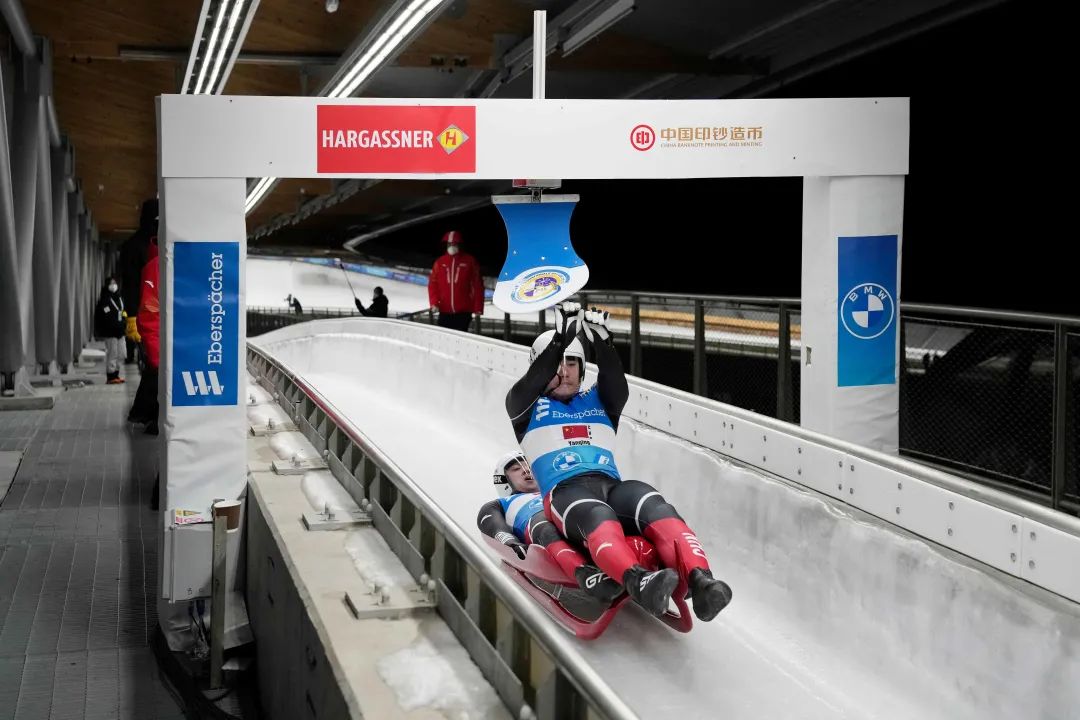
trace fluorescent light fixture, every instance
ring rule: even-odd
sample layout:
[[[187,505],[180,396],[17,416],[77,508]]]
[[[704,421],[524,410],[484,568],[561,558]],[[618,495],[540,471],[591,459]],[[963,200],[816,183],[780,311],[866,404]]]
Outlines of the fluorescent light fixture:
[[[259,0],[221,0],[210,10],[215,0],[204,0],[187,65],[181,92],[195,94],[216,94],[222,91],[259,4]],[[208,40],[203,45],[203,36],[208,27],[210,31]]]
[[[259,180],[248,195],[245,202],[245,214],[250,213],[261,201],[277,181],[277,177],[264,177]]]
[[[236,25],[239,20],[241,11],[243,8],[243,0],[237,0],[229,19],[227,30],[223,39],[219,46],[213,69],[206,90],[207,94],[214,94],[219,73],[235,31]],[[204,60],[204,64],[209,61],[209,56]],[[237,38],[238,43],[241,38]]]
[[[211,35],[202,58],[201,69],[193,91],[194,94],[199,94],[202,90],[204,83],[210,64],[210,59],[213,55],[230,0],[222,0],[221,4],[218,9]]]
[[[636,0],[614,0],[604,4],[572,26],[568,34],[562,43],[563,56],[567,56],[617,23],[635,10]]]
[[[203,0],[202,6],[186,68],[184,79],[181,88],[181,93],[185,94],[188,93],[197,58],[203,32],[209,12],[209,8],[211,0]]]
[[[447,0],[412,0],[394,19],[375,41],[354,60],[352,66],[325,96],[333,98],[350,97],[365,80],[386,61],[389,55],[394,52],[431,13]]]

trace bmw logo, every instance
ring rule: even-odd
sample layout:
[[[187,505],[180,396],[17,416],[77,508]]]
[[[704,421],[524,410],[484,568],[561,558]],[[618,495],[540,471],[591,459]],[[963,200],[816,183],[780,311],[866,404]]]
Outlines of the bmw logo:
[[[845,329],[853,336],[859,339],[873,339],[884,333],[891,325],[895,316],[895,304],[891,295],[885,287],[876,283],[861,283],[853,288],[843,297],[840,308],[840,318]]]
[[[553,463],[553,467],[559,471],[564,471],[569,469],[582,461],[581,457],[576,452],[568,451],[564,451],[555,456]]]

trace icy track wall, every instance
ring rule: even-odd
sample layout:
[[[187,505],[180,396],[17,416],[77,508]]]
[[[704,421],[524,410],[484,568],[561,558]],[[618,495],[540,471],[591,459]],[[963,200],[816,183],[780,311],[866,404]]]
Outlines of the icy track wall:
[[[809,442],[797,429],[643,381],[631,380],[631,400],[618,436],[617,461],[624,477],[650,481],[677,507],[702,539],[717,572],[734,586],[734,602],[713,624],[699,624],[690,636],[674,636],[646,617],[624,612],[604,637],[580,651],[644,718],[666,710],[701,711],[704,704],[731,717],[770,717],[769,709],[795,717],[1068,718],[1080,704],[1080,606],[1060,595],[1080,596],[1077,538],[1069,526],[1057,529],[904,474],[904,462],[874,462],[873,453]],[[358,319],[304,323],[263,336],[252,342],[306,380],[399,465],[466,530],[475,534],[476,509],[492,496],[490,460],[515,444],[503,404],[506,389],[528,362],[523,348],[412,324]],[[925,537],[942,538],[977,561],[877,519],[895,514]],[[1030,564],[1060,596],[1014,576]],[[805,483],[811,490],[731,461],[733,457]],[[754,671],[751,662],[731,662],[743,655],[771,669]],[[644,645],[649,645],[648,675],[642,676]],[[875,517],[847,503],[862,500]]]

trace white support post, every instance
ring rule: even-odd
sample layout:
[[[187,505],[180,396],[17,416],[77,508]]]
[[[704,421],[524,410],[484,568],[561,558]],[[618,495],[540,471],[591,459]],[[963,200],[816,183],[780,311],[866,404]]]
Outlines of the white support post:
[[[19,249],[13,191],[12,152],[14,135],[8,121],[8,98],[13,74],[10,70],[10,61],[3,56],[0,60],[0,307],[9,308],[0,322],[0,372],[13,374],[21,369],[24,361],[22,314],[20,304],[21,281],[20,276]],[[11,95],[16,98],[14,104],[18,105],[17,95]]]
[[[43,95],[36,99],[41,107],[38,120],[40,126],[36,133],[37,172],[36,177],[33,265],[33,285],[35,352],[36,365],[48,375],[52,372],[53,364],[57,359],[57,290],[59,279],[56,258],[53,202],[54,198],[52,150],[49,141],[46,107],[47,97]],[[43,74],[49,71],[45,68]]]
[[[546,11],[539,10],[534,12],[533,53],[533,99],[542,100],[546,98],[546,57],[547,53],[546,30]]]
[[[39,143],[45,127],[44,108],[41,91],[43,67],[37,57],[25,56],[17,58],[14,100],[14,131],[11,149],[14,210],[18,259],[19,301],[14,311],[20,313],[24,365],[36,362],[34,303],[35,289],[34,260],[36,205],[38,182]],[[16,375],[16,394],[24,395],[34,394],[23,368]]]
[[[899,443],[899,291],[903,209],[904,177],[805,177],[804,181],[802,266],[801,371],[801,426],[878,450],[895,453]]]
[[[78,254],[80,245],[79,236],[79,217],[81,198],[79,190],[68,192],[67,206],[68,210],[68,220],[67,245],[62,273],[63,288],[61,297],[65,303],[66,316],[66,325],[61,324],[61,331],[69,336],[68,346],[69,354],[65,362],[77,362],[79,350],[79,321],[77,315],[77,282]]]
[[[62,371],[71,362],[72,350],[72,337],[67,284],[70,280],[67,268],[69,248],[69,228],[68,193],[66,189],[67,179],[70,175],[70,147],[65,138],[60,147],[52,150],[52,197],[55,271],[56,282],[53,291],[53,298],[56,310],[56,363]]]
[[[161,326],[160,330],[161,478],[164,540],[161,553],[163,597],[176,603],[201,595],[200,588],[209,587],[210,563],[171,562],[172,555],[208,559],[208,553],[200,554],[212,516],[211,507],[215,501],[241,498],[246,485],[246,390],[244,264],[246,255],[245,182],[243,178],[207,179],[160,179],[161,211],[159,301]],[[176,615],[176,606],[162,609],[163,619]],[[230,573],[235,575],[236,563],[230,563]]]

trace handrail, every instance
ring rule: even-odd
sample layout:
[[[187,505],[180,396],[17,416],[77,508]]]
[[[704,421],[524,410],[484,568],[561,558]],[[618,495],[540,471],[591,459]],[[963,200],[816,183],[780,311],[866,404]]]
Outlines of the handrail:
[[[607,684],[567,639],[565,631],[550,622],[540,607],[498,567],[495,561],[387,455],[343,415],[332,402],[304,380],[285,363],[275,358],[259,345],[255,338],[247,342],[250,350],[272,365],[305,393],[376,465],[443,536],[510,610],[588,702],[610,720],[628,720],[639,717]]]
[[[1060,324],[1069,327],[1080,328],[1080,317],[1055,314],[1000,310],[970,307],[959,307],[901,301],[900,306],[901,313],[922,313],[980,320],[1010,321],[1052,326]],[[725,303],[742,305],[773,306],[785,305],[795,310],[801,307],[801,299],[764,296],[716,295],[609,290],[587,290],[580,293],[588,298],[624,298],[631,299],[656,298],[686,302]],[[305,309],[305,314],[328,313],[359,314],[347,308],[312,307]],[[273,306],[248,306],[247,311],[277,314],[291,314],[290,309]],[[397,317],[407,318],[429,311],[425,308],[411,313],[400,313]]]
[[[701,408],[720,410],[733,417],[819,445],[915,478],[949,491],[1040,522],[1063,532],[1080,537],[1080,519],[1014,495],[927,466],[913,461],[858,445],[764,415],[640,378],[629,378],[632,387],[642,387],[661,392]]]
[[[901,311],[912,313],[928,313],[937,315],[958,316],[981,320],[994,320],[1020,322],[1036,324],[1054,325],[1058,324],[1076,327],[1080,327],[1080,317],[1049,314],[1012,311],[1005,311],[977,308],[944,306],[928,304],[901,302]]]
[[[303,313],[298,314],[286,307],[278,306],[246,306],[246,312],[266,315],[285,316],[300,318],[300,321],[311,319],[319,319],[343,317],[362,317],[362,313],[352,308],[346,308],[322,306],[313,306],[305,307]],[[391,313],[390,317],[401,319],[410,319],[418,314],[430,312],[428,308],[409,312]]]
[[[901,312],[924,313],[952,316],[1053,325],[1060,324],[1080,328],[1080,317],[1054,314],[989,309],[985,308],[962,307],[900,301]],[[801,306],[801,300],[797,298],[762,296],[716,295],[635,291],[613,290],[586,290],[581,293],[589,297],[598,296],[636,298],[660,298],[692,302],[697,301],[757,305],[776,305],[783,304],[796,308]]]

